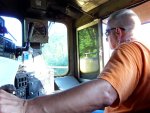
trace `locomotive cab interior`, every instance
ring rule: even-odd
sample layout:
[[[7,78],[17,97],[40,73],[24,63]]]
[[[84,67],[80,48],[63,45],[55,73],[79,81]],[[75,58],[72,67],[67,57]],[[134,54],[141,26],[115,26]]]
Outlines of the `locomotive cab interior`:
[[[131,8],[137,13],[141,20],[143,24],[150,22],[150,15],[148,15],[150,11],[150,2],[147,0],[125,0],[127,1],[119,0],[54,0],[0,0],[0,37],[2,41],[0,43],[0,57],[5,57],[20,62],[17,73],[14,77],[14,85],[16,89],[16,93],[20,98],[24,98],[29,99],[38,96],[52,93],[58,90],[65,90],[80,84],[80,83],[95,79],[102,70],[108,59],[105,55],[108,54],[106,48],[107,45],[104,40],[103,30],[106,25],[107,18],[111,13],[120,9],[127,8]],[[88,40],[93,40],[92,45],[86,43],[81,39],[84,37],[86,42]],[[14,18],[20,22],[19,27],[16,26],[19,24],[14,24]],[[88,37],[93,37],[86,40],[85,35]],[[54,25],[58,27],[54,31]],[[9,31],[9,26],[11,27],[12,31]],[[55,48],[52,51],[51,47]],[[59,48],[58,52],[55,50]],[[9,23],[5,22],[9,20]],[[15,34],[11,33],[15,31]],[[83,36],[82,33],[86,33]],[[85,67],[86,64],[89,67]],[[17,34],[19,38],[15,35]]]

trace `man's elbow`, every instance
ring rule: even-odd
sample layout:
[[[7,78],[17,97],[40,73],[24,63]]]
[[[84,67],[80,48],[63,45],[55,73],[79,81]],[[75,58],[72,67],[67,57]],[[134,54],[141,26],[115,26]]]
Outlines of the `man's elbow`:
[[[118,98],[118,94],[116,90],[113,88],[109,82],[105,81],[106,83],[104,87],[105,90],[103,90],[103,98],[104,106],[109,106],[113,104],[117,99]]]
[[[117,98],[118,97],[108,92],[105,92],[104,97],[104,105],[105,107],[108,106],[112,105],[116,100]]]

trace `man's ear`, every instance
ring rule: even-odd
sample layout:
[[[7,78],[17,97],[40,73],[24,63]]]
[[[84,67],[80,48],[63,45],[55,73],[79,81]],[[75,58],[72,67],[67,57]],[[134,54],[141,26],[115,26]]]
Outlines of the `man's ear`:
[[[116,28],[115,30],[117,38],[118,37],[122,37],[123,33],[122,35],[122,30],[120,28]]]
[[[115,30],[115,34],[117,39],[115,39],[119,42],[117,43],[120,44],[122,40],[123,34],[122,30],[120,28],[116,28]]]

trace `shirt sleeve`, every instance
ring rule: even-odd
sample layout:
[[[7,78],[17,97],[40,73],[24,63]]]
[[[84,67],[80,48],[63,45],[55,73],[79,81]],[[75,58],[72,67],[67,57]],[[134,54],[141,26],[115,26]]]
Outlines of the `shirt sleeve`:
[[[114,51],[110,59],[104,68],[104,69],[100,75],[97,77],[103,79],[109,82],[114,88],[117,91],[118,95],[117,104],[119,104],[125,101],[132,93],[136,87],[138,83],[139,79],[139,75],[138,66],[136,59],[137,55],[141,56],[140,55],[140,53],[134,54],[138,51],[133,50],[135,49],[131,47],[126,44],[125,44],[121,46]]]

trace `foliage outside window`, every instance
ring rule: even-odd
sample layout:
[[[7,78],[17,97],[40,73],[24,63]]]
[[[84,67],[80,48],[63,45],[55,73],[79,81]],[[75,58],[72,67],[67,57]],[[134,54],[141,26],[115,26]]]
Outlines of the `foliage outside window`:
[[[98,34],[98,30],[97,25],[93,25],[95,26],[89,27],[80,31],[79,32],[79,43],[80,57],[81,58],[85,57],[86,56],[91,57],[95,58],[93,57],[97,57],[98,49],[98,44],[97,40]]]
[[[80,71],[83,73],[91,73],[99,71],[99,41],[98,28],[98,24],[94,24],[96,25],[93,25],[89,27],[83,28],[85,29],[78,30],[78,37],[79,49],[80,65]]]

